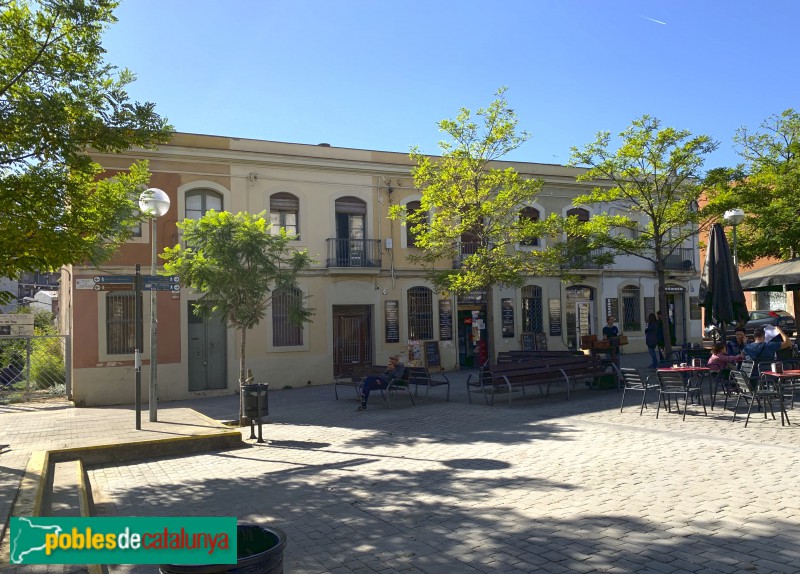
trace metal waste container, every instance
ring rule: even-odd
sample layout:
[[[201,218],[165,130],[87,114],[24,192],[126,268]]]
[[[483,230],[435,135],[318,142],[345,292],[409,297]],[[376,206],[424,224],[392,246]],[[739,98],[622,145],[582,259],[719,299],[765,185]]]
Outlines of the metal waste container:
[[[249,384],[243,386],[242,389],[244,400],[244,416],[252,420],[261,418],[269,415],[268,402],[268,384]]]

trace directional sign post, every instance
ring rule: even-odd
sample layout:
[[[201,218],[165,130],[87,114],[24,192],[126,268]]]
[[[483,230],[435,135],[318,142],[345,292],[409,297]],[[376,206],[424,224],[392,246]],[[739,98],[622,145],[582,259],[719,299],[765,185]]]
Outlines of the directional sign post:
[[[134,275],[108,275],[106,276],[94,276],[92,281],[96,284],[134,284]]]
[[[142,277],[144,290],[153,291],[168,291],[177,292],[181,289],[179,276],[164,276],[144,275]]]

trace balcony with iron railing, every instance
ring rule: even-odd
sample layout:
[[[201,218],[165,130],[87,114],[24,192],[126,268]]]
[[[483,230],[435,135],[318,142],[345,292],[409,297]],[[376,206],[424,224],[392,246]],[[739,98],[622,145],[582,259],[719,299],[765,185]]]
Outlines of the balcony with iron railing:
[[[327,256],[326,267],[331,268],[381,268],[380,250],[381,244],[380,240],[368,239],[350,239],[328,238],[327,243]]]
[[[602,269],[606,264],[595,261],[596,258],[607,253],[606,248],[597,248],[588,251],[584,254],[574,255],[564,262],[561,266],[562,269],[578,270],[585,269]]]
[[[680,271],[686,271],[688,272],[697,270],[696,259],[696,253],[694,249],[690,248],[678,248],[665,259],[665,266],[667,270]]]
[[[453,261],[453,269],[460,269],[465,259],[470,256],[475,254],[480,246],[480,242],[461,242],[457,244],[457,252],[456,257]]]

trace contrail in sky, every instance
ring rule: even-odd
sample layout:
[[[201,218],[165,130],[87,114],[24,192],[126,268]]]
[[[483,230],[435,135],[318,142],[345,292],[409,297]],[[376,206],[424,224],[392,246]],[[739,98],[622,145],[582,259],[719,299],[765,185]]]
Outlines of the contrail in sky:
[[[662,21],[645,16],[639,16],[650,21],[656,23],[663,25],[667,25],[667,23]]]

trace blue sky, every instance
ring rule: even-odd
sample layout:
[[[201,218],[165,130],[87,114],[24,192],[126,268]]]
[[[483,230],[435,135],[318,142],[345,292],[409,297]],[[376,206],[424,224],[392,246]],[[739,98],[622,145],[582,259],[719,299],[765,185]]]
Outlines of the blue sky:
[[[438,120],[455,116],[461,106],[473,109],[490,103],[498,87],[508,86],[507,97],[523,128],[534,137],[507,159],[566,164],[570,147],[588,144],[599,130],[616,134],[645,112],[662,120],[664,125],[709,135],[720,142],[719,150],[707,158],[705,169],[738,163],[731,137],[740,126],[756,128],[769,116],[798,105],[797,41],[796,24],[800,19],[800,2],[793,0],[624,0],[475,1],[471,0],[123,0],[115,15],[120,19],[103,38],[109,63],[131,69],[139,78],[129,88],[131,99],[153,101],[178,131],[311,144],[326,142],[335,146],[405,152],[414,144],[429,153],[437,153]]]

